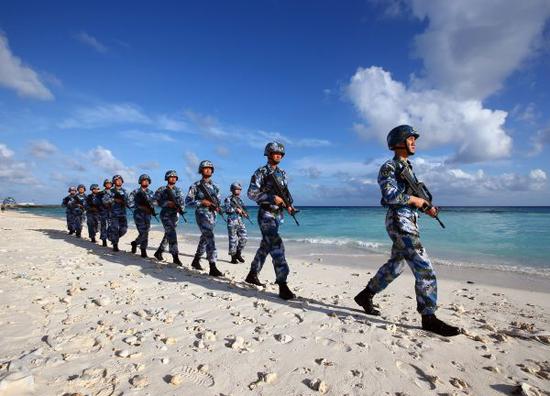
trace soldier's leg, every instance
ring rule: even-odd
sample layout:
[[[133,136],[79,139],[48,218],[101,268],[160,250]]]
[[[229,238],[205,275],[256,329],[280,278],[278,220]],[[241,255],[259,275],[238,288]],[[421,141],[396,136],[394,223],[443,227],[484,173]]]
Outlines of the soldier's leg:
[[[237,227],[232,223],[228,223],[227,228],[228,231],[229,255],[234,256],[237,252],[238,239],[237,234]]]
[[[251,272],[258,274],[262,269],[268,254],[271,248],[271,242],[270,235],[269,231],[273,220],[273,214],[260,210],[258,214],[258,222],[262,235],[262,239],[259,247],[251,264]]]
[[[210,264],[215,264],[217,259],[217,253],[215,243],[214,231],[215,223],[215,218],[214,214],[209,213],[206,215],[200,216],[200,221],[199,225],[201,232],[201,240],[204,236],[204,248],[206,252],[208,260]]]
[[[134,241],[132,242],[133,246],[140,246],[140,248],[143,243],[144,237],[145,228],[146,230],[145,214],[138,210],[135,210],[133,216],[135,225],[138,232],[138,235]]]
[[[376,294],[382,291],[403,272],[406,262],[401,253],[393,246],[390,259],[378,269],[377,273],[370,279],[367,285],[367,288],[372,295]]]
[[[110,218],[108,231],[109,233],[109,239],[113,244],[118,243],[119,239],[119,217],[117,216],[111,216]]]
[[[67,228],[70,233],[72,233],[74,232],[73,225],[72,216],[70,212],[68,211],[67,210],[66,215]]]
[[[95,218],[92,214],[88,214],[87,219],[87,225],[89,237],[90,239],[94,239],[95,238],[94,221]]]
[[[126,215],[124,215],[120,217],[119,222],[119,238],[126,234],[128,228],[128,224]]]
[[[237,249],[240,253],[245,247],[247,242],[247,231],[245,226],[241,223],[237,229],[238,244]]]
[[[99,215],[97,212],[94,216],[94,239],[99,230]]]
[[[285,255],[285,250],[283,241],[278,232],[279,226],[279,222],[276,218],[272,218],[270,222],[266,224],[265,230],[269,240],[269,252],[272,258],[276,277],[276,283],[286,283],[287,278],[289,271],[288,263],[287,263]]]
[[[178,219],[176,214],[170,218],[170,223],[169,232],[166,234],[169,246],[169,252],[173,255],[178,255],[179,253],[177,238],[177,223]]]
[[[148,245],[148,241],[149,233],[151,226],[151,216],[149,215],[145,215],[144,227],[142,231],[142,238],[143,238],[140,244],[140,248],[143,249],[147,249]]]
[[[104,241],[108,239],[108,231],[107,233],[108,225],[108,220],[107,215],[106,213],[102,213],[101,215],[100,213],[100,239]]]

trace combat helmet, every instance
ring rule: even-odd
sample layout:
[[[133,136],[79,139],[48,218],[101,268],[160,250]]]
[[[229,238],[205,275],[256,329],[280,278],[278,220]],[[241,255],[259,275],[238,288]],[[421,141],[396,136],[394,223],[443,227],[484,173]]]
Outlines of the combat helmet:
[[[144,180],[148,180],[150,184],[151,183],[151,179],[149,175],[145,174],[141,174],[143,175],[140,175],[138,180],[138,184],[142,184],[140,183]]]
[[[280,153],[283,157],[285,154],[285,148],[283,144],[279,142],[274,141],[269,143],[265,146],[264,152],[264,156],[270,157],[269,156],[270,154],[275,153]]]
[[[211,168],[213,173],[214,171],[214,165],[211,161],[207,160],[204,160],[200,162],[198,169],[198,173],[201,173],[203,168]]]
[[[394,128],[389,132],[387,136],[387,141],[388,147],[391,151],[399,144],[405,143],[406,139],[413,135],[417,140],[420,136],[418,133],[412,126],[406,125],[401,125]]]
[[[90,190],[93,191],[95,189],[99,189],[99,185],[94,183],[95,184],[91,184],[90,186]]]
[[[112,177],[112,184],[114,184],[117,179],[120,179],[124,184],[124,180],[122,176],[118,174],[117,174]]]
[[[168,181],[169,177],[176,177],[176,181],[177,180],[179,179],[176,171],[174,170],[168,170],[165,174],[165,181]]]
[[[236,190],[242,190],[242,187],[240,183],[236,182],[235,182],[233,183],[232,183],[230,187],[230,191],[232,191],[232,192]]]
[[[105,187],[107,183],[111,183],[112,185],[112,181],[109,179],[105,179],[103,182],[103,186]]]
[[[86,191],[86,189],[85,185],[81,184],[79,184],[77,188],[77,190],[78,190],[82,188]]]
[[[69,193],[73,191],[75,191],[76,193],[77,189],[75,186],[70,186],[68,189],[68,191]]]

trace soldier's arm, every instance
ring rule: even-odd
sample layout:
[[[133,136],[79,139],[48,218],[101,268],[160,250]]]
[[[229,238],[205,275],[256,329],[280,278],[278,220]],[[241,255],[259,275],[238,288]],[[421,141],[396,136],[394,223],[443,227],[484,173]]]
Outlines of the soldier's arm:
[[[185,205],[188,206],[199,206],[201,202],[201,200],[197,200],[197,188],[195,184],[194,184],[190,186],[188,193],[185,199]]]
[[[136,205],[135,202],[135,198],[136,192],[134,189],[128,196],[128,204],[127,206],[133,209]]]
[[[266,193],[261,191],[264,175],[259,169],[252,175],[249,187],[247,192],[248,198],[258,203],[258,204],[266,202],[274,204],[274,195]]]
[[[180,189],[176,187],[174,193],[176,197],[176,200],[178,204],[182,209],[183,210],[185,210],[185,205],[186,203],[181,192],[181,189]]]
[[[378,183],[380,187],[383,199],[387,204],[392,205],[407,205],[410,199],[410,196],[401,191],[398,186],[396,176],[396,170],[395,165],[391,162],[386,162],[381,168],[379,172],[378,179]]]
[[[235,213],[235,209],[231,203],[231,197],[226,197],[224,201],[224,210],[226,214],[231,214]]]
[[[62,207],[67,207],[68,201],[68,197],[64,197],[63,201],[62,202]]]

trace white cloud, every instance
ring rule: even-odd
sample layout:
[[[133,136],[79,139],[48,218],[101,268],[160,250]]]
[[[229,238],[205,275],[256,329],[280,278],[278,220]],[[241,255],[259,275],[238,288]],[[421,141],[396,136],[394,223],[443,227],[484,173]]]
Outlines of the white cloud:
[[[544,146],[550,146],[550,127],[549,127],[538,130],[536,133],[531,139],[531,144],[532,142],[533,148],[529,155],[539,155],[543,150]]]
[[[97,147],[88,151],[85,156],[89,162],[94,164],[94,166],[107,173],[111,176],[115,174],[119,174],[122,175],[126,182],[135,178],[135,169],[124,165],[123,162],[116,158],[110,150],[98,145]]]
[[[101,53],[105,53],[108,51],[108,47],[103,44],[100,42],[94,37],[83,31],[76,35],[75,34],[75,38],[82,43],[92,48],[98,52]]]
[[[185,115],[194,125],[198,130],[198,132],[205,135],[209,137],[220,138],[229,136],[230,134],[222,128],[218,121],[215,117],[208,115],[201,114],[190,110],[185,111]]]
[[[375,138],[385,145],[385,140],[388,132],[397,125],[406,123],[415,126],[421,133],[419,145],[423,148],[427,148],[451,144],[455,146],[456,152],[451,161],[460,162],[477,162],[507,157],[510,153],[512,140],[504,129],[507,113],[503,111],[486,109],[479,100],[461,100],[437,90],[417,90],[407,87],[402,83],[393,79],[390,73],[379,67],[373,66],[367,69],[359,68],[347,88],[348,96],[362,117],[368,122],[368,126],[356,125],[354,129],[361,136],[368,138]]]
[[[152,170],[159,169],[160,167],[160,163],[157,161],[149,161],[139,164],[138,163],[138,168],[148,170]]]
[[[76,111],[74,116],[61,122],[59,125],[60,128],[94,128],[103,127],[115,124],[151,124],[152,121],[138,106],[128,103],[120,104],[108,104],[87,108],[81,108]]]
[[[159,128],[164,130],[176,132],[181,131],[185,131],[187,128],[187,124],[183,121],[178,119],[172,118],[166,115],[162,115],[157,118],[156,123]]]
[[[20,58],[16,57],[11,51],[6,36],[0,32],[0,84],[8,88],[15,90],[19,96],[45,100],[51,100],[55,98],[51,92],[41,81],[37,73],[29,67],[23,64]]]
[[[148,145],[155,142],[166,142],[171,143],[177,141],[169,135],[165,133],[157,132],[147,132],[136,130],[130,130],[120,133],[125,138],[131,140],[138,144],[144,145]]]
[[[194,152],[190,151],[186,151],[184,154],[184,158],[186,163],[185,170],[187,177],[191,180],[192,180],[196,177],[198,168],[200,161],[199,157]]]
[[[444,1],[420,0],[411,0],[412,13],[421,20],[427,19],[428,24],[427,29],[415,38],[416,53],[424,61],[427,83],[454,96],[471,99],[483,99],[501,88],[504,80],[512,74],[533,52],[540,45],[546,19],[550,16],[550,0],[540,0],[519,1],[511,0],[490,0],[486,1],[466,0],[451,3]]]
[[[57,147],[47,140],[43,139],[31,141],[30,150],[31,155],[38,158],[46,158],[54,154],[58,151]]]
[[[0,191],[5,191],[9,190],[10,185],[1,185],[4,183],[16,183],[20,184],[25,183],[35,183],[36,181],[28,164],[23,161],[19,161],[14,158],[14,153],[7,145],[0,143],[0,184]]]

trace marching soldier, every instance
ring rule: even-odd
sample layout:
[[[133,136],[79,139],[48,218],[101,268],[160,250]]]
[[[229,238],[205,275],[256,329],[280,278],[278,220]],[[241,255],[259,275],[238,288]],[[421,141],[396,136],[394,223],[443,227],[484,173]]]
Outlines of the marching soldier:
[[[100,190],[98,184],[92,184],[90,187],[91,193],[86,197],[85,204],[86,213],[88,230],[89,237],[91,242],[95,243],[96,241],[95,237],[98,230],[100,218],[100,210],[102,203],[100,194]]]
[[[131,192],[129,196],[129,207],[134,209],[133,214],[134,221],[139,234],[135,240],[131,242],[132,249],[132,253],[136,253],[138,244],[140,248],[141,257],[146,258],[147,254],[148,236],[151,225],[151,217],[154,212],[154,193],[148,188],[151,182],[150,176],[146,174],[141,174],[138,180],[139,187]]]
[[[224,208],[227,215],[227,225],[229,244],[229,254],[231,257],[231,264],[237,264],[238,262],[245,263],[242,253],[247,241],[247,231],[242,218],[248,215],[244,208],[244,204],[240,197],[242,186],[236,182],[230,185],[231,195],[226,198],[224,202]]]
[[[109,219],[108,236],[113,246],[113,251],[118,253],[119,249],[118,245],[120,237],[127,233],[127,224],[126,209],[128,205],[128,196],[126,191],[122,186],[124,181],[121,175],[115,175],[112,179],[112,184],[114,184],[114,188],[105,193],[103,197],[103,203],[109,207]]]

